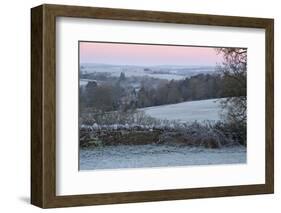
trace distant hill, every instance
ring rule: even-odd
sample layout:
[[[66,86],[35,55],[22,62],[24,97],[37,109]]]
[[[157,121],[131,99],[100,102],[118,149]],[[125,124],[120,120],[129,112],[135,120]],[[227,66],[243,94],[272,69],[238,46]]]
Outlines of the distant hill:
[[[173,79],[177,80],[181,79],[202,73],[206,74],[210,72],[210,74],[215,72],[215,66],[199,66],[191,65],[193,66],[173,65],[161,65],[151,66],[129,65],[125,65],[103,64],[99,64],[83,63],[80,67],[80,72],[84,74],[85,73],[108,73],[113,76],[120,76],[121,71],[127,76],[148,76],[161,79],[166,79],[170,80]]]

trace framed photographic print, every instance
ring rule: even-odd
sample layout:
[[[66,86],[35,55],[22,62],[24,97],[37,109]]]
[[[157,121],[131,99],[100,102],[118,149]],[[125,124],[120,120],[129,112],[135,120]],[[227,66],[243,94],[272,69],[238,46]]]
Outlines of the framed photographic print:
[[[274,193],[274,50],[274,19],[192,14],[58,5],[42,5],[31,9],[31,96],[32,123],[31,160],[31,203],[42,208],[140,202]]]

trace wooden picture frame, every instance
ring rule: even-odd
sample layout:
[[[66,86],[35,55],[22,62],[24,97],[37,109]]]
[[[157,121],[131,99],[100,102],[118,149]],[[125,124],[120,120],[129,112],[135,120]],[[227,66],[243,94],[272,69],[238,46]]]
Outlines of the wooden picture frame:
[[[264,194],[273,193],[274,189],[274,30],[274,24],[273,19],[240,17],[163,12],[120,9],[100,8],[74,6],[52,5],[45,4],[31,9],[31,120],[31,204],[44,208],[108,204],[142,202],[186,199],[259,194]],[[265,175],[265,184],[251,185],[210,187],[204,188],[178,189],[113,193],[93,194],[61,196],[56,196],[56,79],[56,17],[86,18],[151,22],[203,25],[256,28],[265,29],[266,39],[265,57],[266,65],[266,120]]]

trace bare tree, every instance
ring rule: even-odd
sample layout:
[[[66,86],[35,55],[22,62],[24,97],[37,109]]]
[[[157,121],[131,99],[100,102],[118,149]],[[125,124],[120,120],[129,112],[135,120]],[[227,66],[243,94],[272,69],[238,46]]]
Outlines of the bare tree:
[[[218,54],[221,54],[223,58],[222,64],[217,67],[218,72],[221,74],[224,79],[223,92],[224,96],[228,98],[221,102],[224,110],[226,110],[226,117],[229,122],[241,124],[246,125],[247,117],[247,94],[246,90],[247,86],[247,49],[243,48],[217,48],[216,50]]]

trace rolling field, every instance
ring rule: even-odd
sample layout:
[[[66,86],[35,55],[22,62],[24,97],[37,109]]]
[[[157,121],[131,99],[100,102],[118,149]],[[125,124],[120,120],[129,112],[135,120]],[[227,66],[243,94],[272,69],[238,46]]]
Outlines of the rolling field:
[[[173,120],[177,120],[181,122],[192,122],[194,121],[203,122],[204,120],[217,121],[221,119],[220,115],[221,111],[220,104],[220,99],[207,99],[209,100],[192,101],[175,104],[166,105],[160,106],[150,107],[139,109],[142,110],[148,115],[155,118],[160,119]]]

